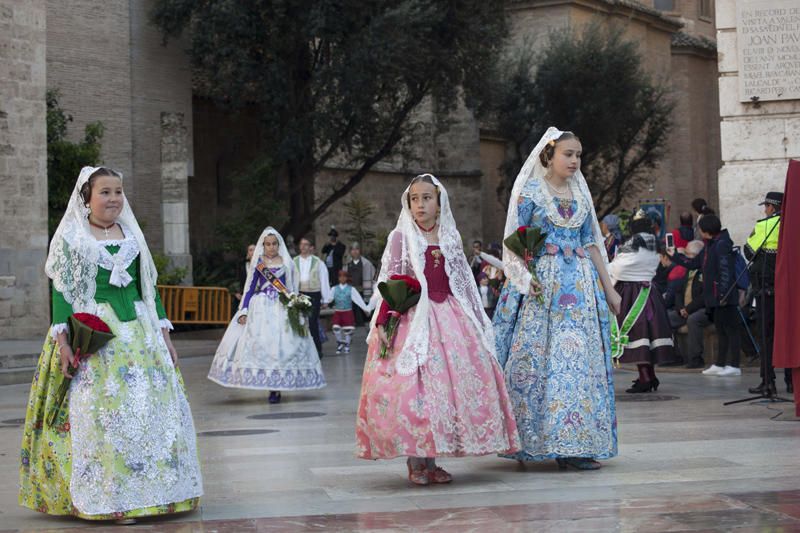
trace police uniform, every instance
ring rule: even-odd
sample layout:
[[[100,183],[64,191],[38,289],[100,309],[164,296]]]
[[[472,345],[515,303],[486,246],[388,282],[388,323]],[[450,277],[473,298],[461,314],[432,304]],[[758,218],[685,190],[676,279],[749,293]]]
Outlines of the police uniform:
[[[745,256],[752,261],[750,272],[750,279],[755,292],[759,329],[763,331],[764,345],[761,346],[761,356],[766,359],[761,372],[762,384],[750,391],[754,393],[762,393],[766,383],[774,383],[775,375],[772,363],[775,316],[775,273],[780,227],[780,211],[784,193],[776,192],[768,192],[764,201],[759,205],[774,205],[777,214],[762,219],[757,222],[744,247]],[[786,371],[785,376],[787,387],[791,390],[791,374]],[[765,366],[769,374],[765,382],[764,370]]]

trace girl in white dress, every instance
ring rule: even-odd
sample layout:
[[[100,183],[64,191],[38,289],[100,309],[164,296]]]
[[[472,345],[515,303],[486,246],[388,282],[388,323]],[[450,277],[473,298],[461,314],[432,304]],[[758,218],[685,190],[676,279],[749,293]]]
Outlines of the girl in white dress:
[[[233,318],[214,357],[208,378],[222,386],[247,389],[270,390],[270,403],[280,403],[280,391],[319,389],[326,385],[318,354],[306,324],[304,336],[296,333],[291,326],[286,306],[281,302],[279,289],[275,287],[277,279],[292,293],[299,292],[299,277],[281,235],[271,227],[267,227],[258,239],[245,286],[245,292],[238,311]]]

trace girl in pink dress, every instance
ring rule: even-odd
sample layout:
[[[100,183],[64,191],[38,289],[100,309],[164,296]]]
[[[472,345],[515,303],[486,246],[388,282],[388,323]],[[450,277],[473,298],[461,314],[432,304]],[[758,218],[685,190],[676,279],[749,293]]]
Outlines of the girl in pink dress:
[[[384,329],[390,311],[378,292],[373,296],[381,311],[373,317],[359,403],[356,432],[358,456],[367,459],[389,459],[406,455],[410,482],[419,485],[451,482],[452,476],[434,463],[436,457],[511,453],[519,448],[519,439],[502,372],[496,360],[492,325],[485,312],[454,221],[446,191],[440,182],[429,173],[415,177],[402,195],[402,210],[396,227],[389,236],[383,256],[379,282],[400,274],[415,277],[421,285],[421,297],[417,305],[401,317],[388,358],[380,358],[381,347],[389,343]]]

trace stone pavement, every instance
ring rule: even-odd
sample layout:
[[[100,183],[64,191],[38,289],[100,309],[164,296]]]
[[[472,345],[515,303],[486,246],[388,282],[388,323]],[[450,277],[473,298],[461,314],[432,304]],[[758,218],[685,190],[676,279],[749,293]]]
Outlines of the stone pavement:
[[[368,462],[354,458],[354,420],[365,349],[357,339],[352,354],[337,356],[331,353],[333,342],[327,343],[323,366],[330,386],[317,392],[285,393],[281,405],[267,405],[265,393],[224,389],[205,379],[211,356],[186,357],[181,362],[196,423],[206,491],[199,511],[174,518],[142,521],[133,529],[174,532],[249,531],[677,531],[800,531],[800,453],[800,424],[791,418],[792,404],[749,403],[724,408],[721,402],[746,396],[746,387],[758,383],[757,373],[746,373],[742,378],[709,378],[692,372],[660,373],[661,385],[657,393],[630,395],[623,392],[635,375],[623,369],[617,372],[620,455],[595,472],[559,471],[553,462],[525,466],[495,457],[448,459],[440,461],[456,478],[451,485],[412,488],[406,479],[403,460]],[[100,531],[119,531],[118,527],[38,514],[17,506],[17,465],[27,384],[0,386],[0,476],[7,481],[0,488],[0,531],[47,531],[78,527]]]
[[[0,385],[30,383],[44,342],[44,337],[39,338],[16,340],[0,340]],[[225,330],[218,328],[204,330],[174,333],[172,337],[173,342],[182,357],[206,356],[214,351]]]

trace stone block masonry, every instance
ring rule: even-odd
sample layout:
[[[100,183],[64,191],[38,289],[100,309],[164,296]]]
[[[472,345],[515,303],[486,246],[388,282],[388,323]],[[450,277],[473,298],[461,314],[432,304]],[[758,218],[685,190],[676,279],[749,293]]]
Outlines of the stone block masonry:
[[[46,109],[45,98],[46,0],[0,0],[0,340],[45,335],[49,322],[48,285],[43,269],[47,250]]]
[[[772,71],[762,73],[756,70],[749,58],[767,52],[753,43],[754,35],[765,42],[790,40],[799,44],[784,43],[780,46],[792,48],[784,54],[800,54],[800,5],[794,0],[719,0],[716,5],[719,55],[719,84],[721,124],[721,140],[723,165],[719,172],[719,189],[721,218],[736,243],[741,243],[747,238],[756,220],[764,216],[762,207],[758,205],[767,191],[783,191],[789,159],[800,159],[800,93],[793,88],[800,87],[800,76],[775,67]],[[757,88],[766,89],[775,80],[789,88],[778,95],[763,90],[756,102],[749,99]],[[753,85],[757,81],[764,86]],[[742,83],[749,79],[751,84]]]

